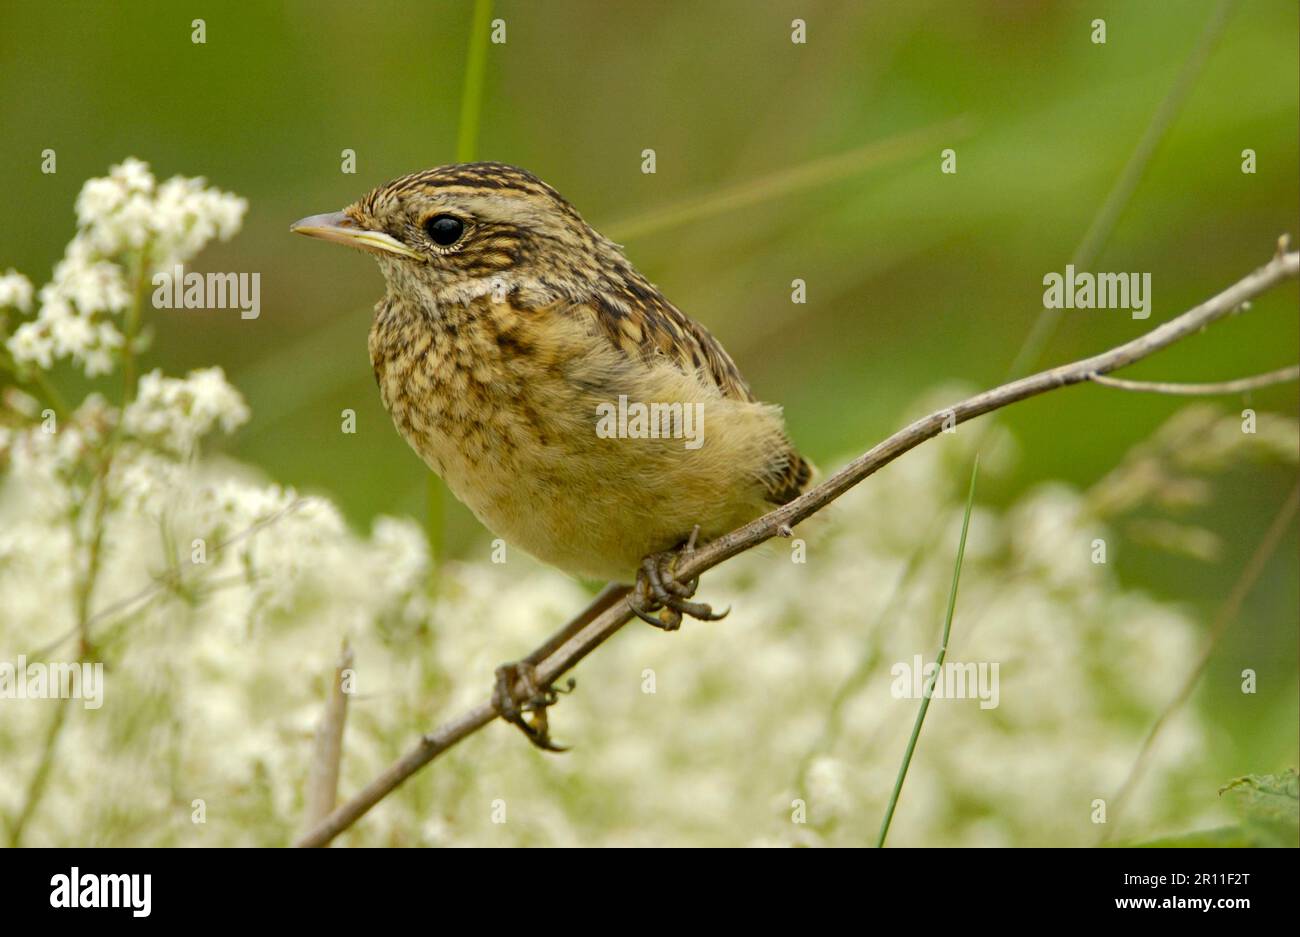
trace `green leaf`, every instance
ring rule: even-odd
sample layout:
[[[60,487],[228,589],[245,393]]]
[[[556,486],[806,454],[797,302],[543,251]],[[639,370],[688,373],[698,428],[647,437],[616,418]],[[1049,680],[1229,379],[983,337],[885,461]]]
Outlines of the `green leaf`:
[[[1141,842],[1122,845],[1135,848],[1236,848],[1295,847],[1300,845],[1300,778],[1294,768],[1275,775],[1249,775],[1233,779],[1219,789],[1219,795],[1230,794],[1229,803],[1242,820],[1238,825],[1167,836]]]
[[[1219,795],[1231,794],[1230,802],[1238,814],[1248,821],[1284,826],[1300,830],[1300,778],[1294,768],[1276,775],[1249,775],[1237,778],[1220,788]]]

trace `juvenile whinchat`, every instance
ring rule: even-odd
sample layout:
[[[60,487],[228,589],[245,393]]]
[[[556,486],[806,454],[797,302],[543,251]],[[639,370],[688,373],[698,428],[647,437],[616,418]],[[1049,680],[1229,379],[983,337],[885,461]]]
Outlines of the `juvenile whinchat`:
[[[659,627],[676,628],[684,614],[717,618],[706,604],[688,601],[695,587],[672,579],[673,549],[721,535],[801,493],[812,471],[786,438],[780,408],[758,401],[725,350],[704,327],[682,313],[633,267],[618,246],[594,230],[559,193],[529,172],[505,164],[485,162],[445,166],[401,177],[375,189],[340,212],[304,218],[291,230],[374,253],[387,284],[369,332],[369,353],[383,402],[409,445],[488,529],[511,545],[576,576],[638,583],[627,599],[638,615]],[[684,424],[699,438],[682,439]]]

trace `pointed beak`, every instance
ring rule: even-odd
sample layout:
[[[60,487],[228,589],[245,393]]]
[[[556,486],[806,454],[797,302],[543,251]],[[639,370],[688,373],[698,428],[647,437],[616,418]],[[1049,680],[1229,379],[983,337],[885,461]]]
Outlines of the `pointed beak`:
[[[377,253],[385,253],[413,259],[424,260],[423,256],[384,232],[369,230],[359,225],[342,211],[305,217],[291,225],[291,232]]]

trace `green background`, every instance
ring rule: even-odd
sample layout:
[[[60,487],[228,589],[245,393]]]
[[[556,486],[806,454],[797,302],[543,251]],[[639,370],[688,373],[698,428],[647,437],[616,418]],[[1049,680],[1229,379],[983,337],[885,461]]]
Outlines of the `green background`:
[[[1221,4],[1197,2],[551,3],[499,1],[492,12],[507,22],[507,42],[488,46],[477,155],[527,167],[557,187],[683,309],[715,331],[763,398],[784,404],[797,445],[823,467],[867,447],[897,427],[905,407],[930,387],[956,380],[981,388],[1003,381],[1042,310],[1042,275],[1065,268],[1147,133],[1156,145],[1089,269],[1151,272],[1154,315],[1144,324],[1116,311],[1067,312],[1043,349],[1042,366],[1105,350],[1213,294],[1267,258],[1279,233],[1298,231],[1297,5],[1291,0],[1237,2],[1202,68],[1194,53]],[[411,3],[0,4],[0,262],[42,282],[74,229],[73,202],[82,182],[131,154],[150,162],[158,176],[201,175],[251,201],[243,233],[197,258],[196,269],[260,272],[262,317],[247,322],[231,311],[151,313],[156,342],[144,364],[174,372],[219,363],[248,398],[254,418],[225,448],[284,483],[329,494],[361,528],[378,512],[428,516],[426,470],[395,433],[378,400],[364,346],[370,309],[383,284],[371,261],[287,233],[295,218],[341,207],[387,178],[455,159],[473,4],[447,1]],[[1183,404],[1175,399],[1084,387],[1029,400],[1001,414],[1025,449],[1019,471],[982,486],[980,499],[1005,504],[1044,478],[1090,486]],[[1214,658],[1224,688],[1244,665],[1257,667],[1274,717],[1222,740],[1234,773],[1273,770],[1296,761],[1297,538],[1293,524]],[[1227,548],[1214,564],[1121,547],[1120,577],[1212,618],[1294,483],[1293,466],[1235,469],[1193,520],[1220,534]],[[1134,379],[1217,380],[1274,369],[1297,358],[1297,289],[1291,282],[1243,315],[1124,373]],[[452,556],[478,552],[486,533],[449,498],[439,535]],[[1248,404],[1297,417],[1295,385],[1254,393]],[[1243,696],[1228,689],[1198,703],[1231,730]],[[1156,115],[1184,73],[1191,90],[1166,122]],[[338,431],[342,408],[358,412],[356,436]],[[958,173],[939,173],[942,148],[957,150]],[[57,378],[71,396],[85,384],[66,367]],[[807,20],[807,44],[790,42],[792,18]],[[807,304],[790,303],[793,278],[807,281]],[[57,174],[40,173],[41,151],[57,151]],[[191,19],[206,20],[206,44],[191,43]],[[340,172],[342,150],[356,151],[356,175]],[[1257,151],[1258,172],[1240,171],[1244,148]],[[1107,43],[1091,42],[1093,19],[1106,19]],[[641,173],[643,149],[656,150],[657,173]],[[739,205],[710,201],[735,190]]]

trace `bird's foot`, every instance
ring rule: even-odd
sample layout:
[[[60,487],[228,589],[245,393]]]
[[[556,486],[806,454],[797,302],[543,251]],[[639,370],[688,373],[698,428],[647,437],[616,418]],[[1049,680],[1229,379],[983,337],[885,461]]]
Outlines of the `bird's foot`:
[[[536,666],[526,660],[501,665],[495,672],[495,683],[492,700],[493,706],[500,716],[521,730],[533,745],[546,751],[557,752],[568,751],[567,747],[555,744],[550,738],[547,714],[548,708],[558,702],[559,693],[571,691],[575,683],[570,678],[566,689],[562,691],[553,686],[539,687],[536,677]],[[516,686],[523,683],[524,693],[516,693]]]
[[[676,579],[675,568],[679,559],[690,556],[694,551],[700,529],[697,524],[687,541],[679,549],[646,556],[638,573],[635,587],[628,597],[628,605],[638,617],[650,624],[665,631],[678,630],[685,615],[705,621],[721,620],[729,613],[729,608],[716,614],[708,604],[689,601],[694,595],[698,586],[698,576],[685,584]]]

